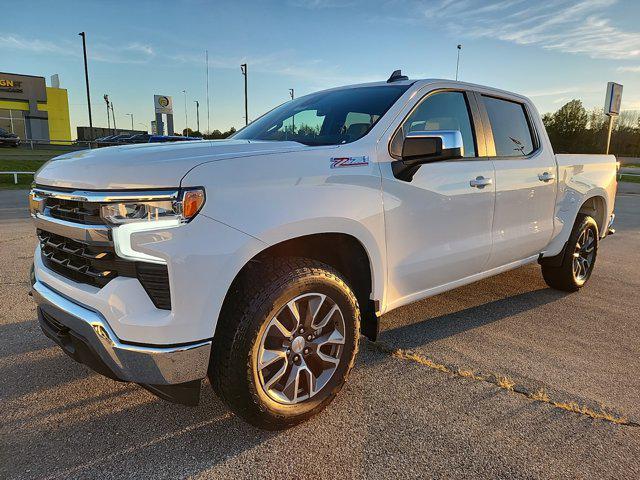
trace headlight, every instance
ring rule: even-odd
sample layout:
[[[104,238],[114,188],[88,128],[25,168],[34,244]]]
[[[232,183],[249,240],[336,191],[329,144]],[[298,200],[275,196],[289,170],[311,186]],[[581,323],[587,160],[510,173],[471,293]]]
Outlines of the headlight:
[[[203,189],[199,188],[182,190],[178,199],[174,200],[142,201],[126,201],[114,203],[109,203],[101,205],[101,217],[108,223],[115,225],[120,225],[133,222],[151,222],[163,220],[177,220],[181,222],[187,222],[197,215],[205,201],[205,194]]]

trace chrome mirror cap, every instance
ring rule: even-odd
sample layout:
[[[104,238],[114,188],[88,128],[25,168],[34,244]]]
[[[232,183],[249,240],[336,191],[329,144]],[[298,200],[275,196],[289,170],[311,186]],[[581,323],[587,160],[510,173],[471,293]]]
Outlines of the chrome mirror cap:
[[[407,133],[406,138],[440,138],[442,142],[442,150],[459,149],[461,156],[464,156],[464,146],[461,132],[458,130],[434,130],[430,131],[414,131]]]

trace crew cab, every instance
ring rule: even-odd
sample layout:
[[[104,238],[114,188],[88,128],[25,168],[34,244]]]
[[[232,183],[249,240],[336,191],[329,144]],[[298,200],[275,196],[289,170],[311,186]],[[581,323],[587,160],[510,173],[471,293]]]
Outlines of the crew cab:
[[[353,366],[361,333],[374,340],[379,333],[379,317],[395,308],[537,261],[550,287],[574,293],[588,281],[595,263],[599,241],[612,232],[617,160],[609,155],[555,155],[539,114],[527,97],[497,89],[447,80],[410,80],[397,71],[387,81],[336,88],[304,96],[278,106],[226,140],[134,145],[72,152],[53,159],[37,172],[29,203],[40,243],[35,250],[32,289],[42,330],[74,359],[115,380],[138,383],[162,398],[190,405],[197,404],[205,376],[233,411],[255,425],[269,429],[287,428],[319,412],[336,396]]]

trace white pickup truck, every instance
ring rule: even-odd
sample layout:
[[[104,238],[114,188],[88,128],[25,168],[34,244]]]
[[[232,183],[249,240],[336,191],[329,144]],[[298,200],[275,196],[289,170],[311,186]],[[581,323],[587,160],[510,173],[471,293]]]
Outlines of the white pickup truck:
[[[540,263],[545,281],[553,288],[575,292],[591,277],[599,243],[612,229],[617,167],[613,155],[555,155],[537,111],[526,97],[491,88],[446,80],[409,80],[397,71],[385,82],[336,88],[300,97],[275,108],[226,140],[122,146],[70,153],[53,159],[37,173],[29,201],[39,239],[31,281],[41,329],[73,358],[116,380],[137,383],[165,399],[196,405],[205,376],[234,412],[264,429],[288,428],[322,410],[337,395],[353,365],[361,332],[370,339],[377,336],[380,315],[398,307],[536,261]]]

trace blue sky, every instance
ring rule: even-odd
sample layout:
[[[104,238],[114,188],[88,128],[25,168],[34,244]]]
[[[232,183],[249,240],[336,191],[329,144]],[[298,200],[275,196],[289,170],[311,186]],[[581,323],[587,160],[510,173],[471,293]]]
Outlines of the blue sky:
[[[173,95],[176,129],[185,127],[183,90],[187,90],[189,126],[195,128],[195,100],[200,100],[200,130],[206,130],[206,107],[204,50],[209,49],[210,69],[211,129],[243,126],[243,87],[239,64],[249,63],[249,115],[252,119],[288,98],[288,88],[294,88],[297,96],[330,86],[386,79],[397,67],[412,78],[454,78],[457,43],[462,44],[460,79],[529,94],[542,112],[556,110],[565,102],[578,97],[588,108],[603,105],[606,81],[624,83],[623,109],[640,109],[640,3],[636,0],[538,0],[355,0],[207,1],[203,0],[143,1],[35,1],[4,9],[0,19],[0,71],[48,76],[59,72],[62,86],[69,91],[72,127],[88,124],[80,32],[87,31],[94,125],[107,126],[103,93],[108,93],[114,102],[118,126],[131,126],[126,113],[133,113],[137,129],[153,120],[153,94]]]

